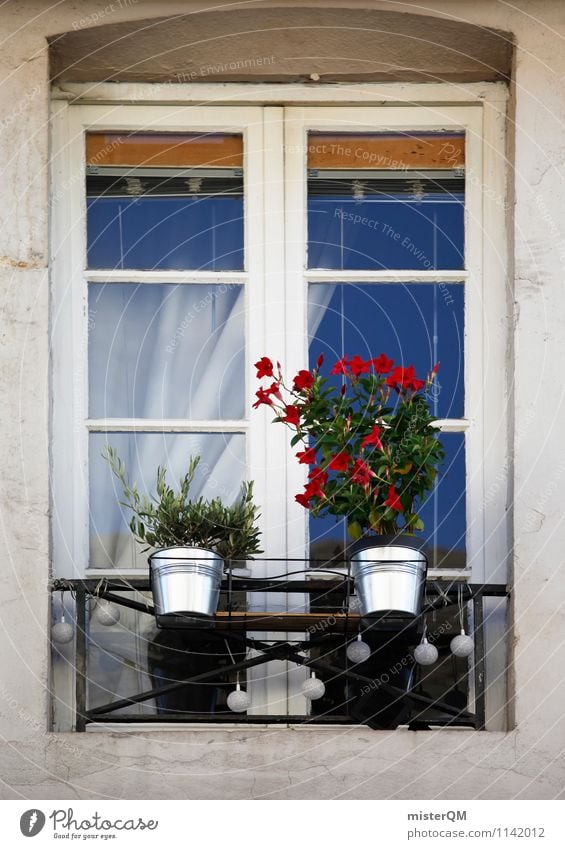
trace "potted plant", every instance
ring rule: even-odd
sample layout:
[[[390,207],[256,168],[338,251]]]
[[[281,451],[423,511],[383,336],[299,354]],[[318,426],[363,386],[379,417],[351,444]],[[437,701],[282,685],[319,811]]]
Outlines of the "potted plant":
[[[353,541],[349,557],[363,615],[387,612],[416,615],[420,612],[428,562],[414,534],[425,527],[417,509],[435,483],[438,467],[444,455],[427,398],[440,364],[434,366],[425,380],[417,379],[413,365],[403,368],[382,353],[378,358],[363,360],[360,356],[344,357],[334,364],[328,378],[320,374],[325,357],[320,356],[314,369],[299,371],[289,386],[285,382],[279,365],[264,357],[256,363],[257,377],[271,382],[257,391],[254,407],[269,405],[275,413],[274,421],[286,424],[292,430],[291,445],[299,449],[295,455],[299,463],[309,467],[308,482],[295,499],[315,516],[347,516],[349,535]]]
[[[129,527],[137,541],[148,546],[143,550],[156,549],[149,557],[151,583],[157,624],[161,627],[182,624],[183,620],[211,618],[217,610],[220,588],[224,566],[260,552],[259,543],[260,532],[256,524],[259,515],[253,500],[253,483],[243,483],[241,495],[232,506],[223,504],[220,498],[206,500],[202,497],[191,499],[190,492],[200,457],[196,456],[190,459],[187,472],[180,482],[180,489],[176,493],[166,482],[166,469],[159,467],[157,471],[156,496],[149,498],[140,494],[136,485],[128,482],[125,466],[113,448],[108,447],[104,456],[123,486],[124,500],[121,504],[133,512]]]

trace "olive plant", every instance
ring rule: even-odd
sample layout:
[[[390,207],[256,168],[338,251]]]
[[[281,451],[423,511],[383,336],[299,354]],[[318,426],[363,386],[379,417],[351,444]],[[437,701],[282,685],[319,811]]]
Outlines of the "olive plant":
[[[256,524],[259,517],[258,509],[253,500],[253,482],[244,483],[238,499],[231,505],[225,505],[219,497],[208,500],[201,496],[195,499],[190,498],[190,492],[201,456],[190,457],[186,474],[181,478],[178,493],[166,481],[167,472],[164,467],[158,466],[156,480],[156,496],[148,497],[139,493],[136,483],[129,483],[125,465],[111,446],[107,446],[103,455],[123,487],[124,501],[119,503],[133,512],[129,527],[138,542],[147,545],[145,549],[178,546],[201,547],[213,550],[225,560],[239,560],[261,552],[259,545],[260,532]]]

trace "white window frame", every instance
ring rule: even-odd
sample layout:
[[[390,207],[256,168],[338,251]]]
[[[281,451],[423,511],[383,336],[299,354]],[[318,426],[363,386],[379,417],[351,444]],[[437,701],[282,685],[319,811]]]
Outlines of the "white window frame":
[[[263,115],[260,107],[191,108],[162,106],[80,106],[56,111],[53,120],[54,153],[53,158],[53,311],[52,315],[53,385],[53,538],[54,572],[63,577],[80,577],[106,574],[105,570],[89,569],[88,460],[88,433],[118,430],[122,432],[233,432],[246,434],[248,468],[262,468],[263,422],[249,415],[250,403],[246,404],[246,415],[241,421],[203,421],[88,418],[88,286],[90,282],[174,283],[204,285],[233,283],[242,284],[245,289],[247,362],[251,364],[265,347],[264,320],[252,320],[252,305],[259,301],[258,294],[263,284],[263,171],[261,157],[263,146]],[[219,131],[243,133],[244,139],[245,225],[245,269],[237,272],[184,271],[88,270],[86,266],[85,132],[102,130],[125,132],[141,128],[149,131],[192,132]],[[264,500],[263,479],[258,475],[256,482],[256,496],[259,503]],[[249,364],[245,382],[246,398],[251,392],[253,371]],[[140,575],[139,569],[111,573],[115,575]],[[73,377],[69,380],[69,363],[73,363]]]
[[[107,429],[107,420],[86,420],[88,310],[86,296],[88,281],[243,283],[246,290],[246,419],[240,422],[122,422],[122,430],[233,431],[247,433],[248,468],[262,512],[263,546],[270,557],[305,556],[306,516],[292,497],[301,487],[303,470],[296,464],[283,428],[271,427],[269,409],[250,410],[256,381],[252,363],[266,352],[278,356],[289,374],[307,364],[306,292],[309,280],[333,282],[352,278],[351,272],[305,270],[306,220],[306,132],[310,130],[461,130],[466,132],[466,268],[463,272],[407,271],[354,272],[356,282],[466,282],[465,342],[465,419],[443,421],[443,429],[467,433],[467,569],[455,574],[480,582],[505,582],[510,533],[507,499],[510,467],[508,441],[508,333],[505,146],[506,88],[503,84],[447,85],[248,85],[67,84],[53,92],[52,129],[52,382],[53,404],[52,504],[54,572],[65,577],[89,577],[102,571],[84,569],[88,561],[88,432]],[[245,144],[245,272],[178,272],[86,271],[84,134],[88,130],[141,130],[145,129],[180,132],[207,131],[243,132]],[[290,698],[304,670],[290,671],[287,677],[276,663],[279,697],[287,697],[288,713],[305,713],[302,697]],[[256,608],[283,609],[287,599],[253,594]],[[273,574],[281,564],[255,564],[254,575]],[[304,340],[303,346],[288,344],[289,329]],[[454,577],[454,572],[431,570],[430,577]],[[290,306],[298,297],[305,307],[299,312]],[[272,703],[274,692],[270,684],[264,698]],[[281,303],[288,307],[281,323]]]
[[[484,112],[481,104],[463,106],[413,106],[410,110],[402,106],[373,107],[359,106],[290,107],[285,110],[285,140],[287,193],[285,211],[286,216],[288,328],[292,330],[294,340],[303,339],[303,344],[290,344],[287,365],[292,374],[307,363],[307,287],[310,282],[379,284],[412,283],[461,283],[465,288],[465,330],[464,341],[465,363],[465,406],[463,419],[442,419],[440,430],[465,433],[466,469],[466,498],[468,571],[480,583],[487,577],[490,553],[484,525],[485,465],[482,460],[486,434],[486,406],[496,403],[496,386],[491,384],[489,396],[485,396],[484,373],[485,328],[483,319],[484,305],[484,244],[488,231],[483,222],[485,196],[481,179],[467,179],[465,194],[465,262],[463,271],[409,270],[326,271],[308,269],[306,261],[307,229],[307,135],[309,131],[334,132],[392,132],[429,131],[464,132],[466,143],[466,173],[483,175],[485,150],[483,130]],[[303,509],[291,500],[288,506],[288,523],[295,553],[305,549]],[[295,462],[289,469],[292,491],[298,492],[304,484],[304,472]],[[301,311],[293,307],[301,303],[305,305]]]

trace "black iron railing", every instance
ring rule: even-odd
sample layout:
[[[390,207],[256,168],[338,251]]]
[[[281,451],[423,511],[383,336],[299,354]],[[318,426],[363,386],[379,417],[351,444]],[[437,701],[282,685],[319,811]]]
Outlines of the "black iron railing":
[[[58,579],[52,582],[52,591],[70,592],[75,600],[75,731],[84,731],[88,723],[174,722],[310,724],[365,724],[375,728],[392,727],[402,723],[415,730],[436,726],[457,725],[485,729],[485,665],[484,598],[509,596],[506,588],[500,585],[437,581],[427,583],[424,609],[417,619],[400,620],[390,616],[368,621],[349,608],[354,585],[348,574],[333,574],[331,578],[307,577],[309,571],[294,570],[295,562],[287,568],[303,578],[245,578],[227,574],[222,584],[224,603],[212,622],[213,632],[229,640],[241,661],[232,655],[228,666],[211,661],[208,668],[148,689],[95,707],[88,707],[87,688],[89,636],[88,613],[90,598],[104,599],[133,610],[153,615],[154,611],[149,599],[131,598],[124,593],[147,593],[150,589],[149,578],[69,580]],[[188,685],[214,684],[218,688],[232,686],[225,678],[276,659],[307,667],[343,690],[346,695],[314,715],[262,715],[176,709],[141,715],[125,712],[130,708],[186,691]],[[454,702],[451,688],[446,684],[445,695],[429,692],[422,686],[421,673],[409,653],[393,667],[403,666],[408,674],[402,684],[386,671],[386,662],[353,665],[346,660],[345,646],[358,631],[371,641],[377,657],[383,645],[414,646],[419,641],[425,619],[438,611],[456,613],[461,604],[472,606],[473,655],[454,679],[459,698]],[[234,601],[235,594],[258,593],[308,594],[310,612],[280,612],[237,610]],[[473,695],[461,705],[461,692],[457,690],[462,679],[473,684]],[[212,629],[192,627],[191,640],[209,639]],[[262,639],[260,633],[281,632],[281,639]],[[289,634],[307,632],[307,639],[289,639]],[[448,656],[446,640],[458,632],[451,629],[441,650]],[[426,671],[426,681],[433,679],[433,671]],[[473,709],[469,710],[467,701],[472,701]]]

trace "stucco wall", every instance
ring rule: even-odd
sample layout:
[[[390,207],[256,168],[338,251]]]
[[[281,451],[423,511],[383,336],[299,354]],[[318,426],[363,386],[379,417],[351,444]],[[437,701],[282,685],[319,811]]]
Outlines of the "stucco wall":
[[[1,612],[0,714],[2,741],[0,772],[3,798],[147,797],[164,798],[300,798],[361,797],[538,798],[565,797],[565,765],[559,755],[564,746],[565,595],[562,553],[565,455],[562,365],[565,358],[565,301],[562,280],[564,243],[565,193],[560,191],[564,156],[565,6],[558,0],[518,0],[512,6],[494,1],[371,3],[371,8],[434,12],[513,33],[517,44],[514,82],[511,173],[515,200],[515,261],[510,282],[515,298],[514,383],[514,619],[515,730],[505,735],[449,730],[428,732],[309,729],[158,731],[130,734],[51,734],[47,732],[47,657],[49,538],[48,240],[48,70],[46,36],[71,30],[109,7],[106,2],[67,2],[56,6],[40,1],[6,3],[0,11],[2,84],[0,88],[0,134],[4,212],[0,238],[1,321],[0,387],[3,422],[0,437],[0,499],[3,536]],[[115,9],[99,18],[100,23],[179,13],[213,4],[114,1]],[[365,7],[363,2],[303,2],[295,5]]]

